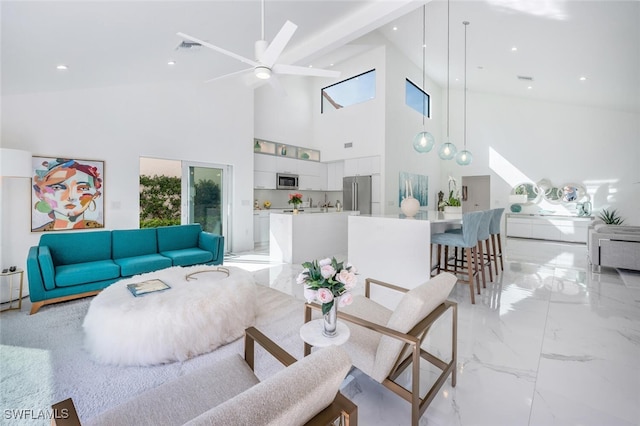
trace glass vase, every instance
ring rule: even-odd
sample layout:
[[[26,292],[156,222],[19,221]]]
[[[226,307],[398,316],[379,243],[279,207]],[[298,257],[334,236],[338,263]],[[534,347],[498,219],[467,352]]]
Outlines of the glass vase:
[[[337,334],[336,330],[337,326],[337,316],[338,298],[334,298],[332,307],[324,316],[324,328],[322,334],[326,337],[335,337]]]

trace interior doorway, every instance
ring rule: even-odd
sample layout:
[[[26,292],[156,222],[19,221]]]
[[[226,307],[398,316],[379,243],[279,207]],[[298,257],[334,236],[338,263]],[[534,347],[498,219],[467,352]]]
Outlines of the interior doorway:
[[[462,176],[462,211],[463,213],[475,211],[488,210],[490,209],[490,175],[485,175],[481,176]]]

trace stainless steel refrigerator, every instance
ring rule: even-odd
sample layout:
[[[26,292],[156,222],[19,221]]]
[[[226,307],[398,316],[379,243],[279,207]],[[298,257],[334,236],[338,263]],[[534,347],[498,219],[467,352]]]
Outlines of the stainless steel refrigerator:
[[[372,180],[371,176],[350,176],[343,179],[343,205],[344,210],[358,211],[362,214],[371,214],[371,206]]]

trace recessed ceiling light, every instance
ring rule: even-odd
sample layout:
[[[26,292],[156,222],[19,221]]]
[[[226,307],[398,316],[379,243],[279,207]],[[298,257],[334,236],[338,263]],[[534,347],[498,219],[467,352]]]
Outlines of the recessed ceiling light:
[[[392,29],[394,30],[392,31],[397,31],[398,29],[397,25],[396,27],[395,25]]]
[[[311,65],[308,65],[309,68],[313,68],[313,65],[309,64]]]
[[[331,62],[330,67],[333,67],[334,65],[334,63],[332,63]]]
[[[172,60],[170,60],[166,63],[171,66],[172,66],[176,64],[176,61]]]
[[[513,46],[511,49],[512,52],[516,52],[518,50],[517,47]]]
[[[532,86],[528,86],[527,89],[530,90],[534,88]]]
[[[61,70],[68,70],[68,66],[67,66],[63,64],[59,64],[61,65],[57,65],[56,69]]]
[[[586,81],[587,79],[587,77],[586,76],[583,76],[579,77],[579,80],[582,81]]]

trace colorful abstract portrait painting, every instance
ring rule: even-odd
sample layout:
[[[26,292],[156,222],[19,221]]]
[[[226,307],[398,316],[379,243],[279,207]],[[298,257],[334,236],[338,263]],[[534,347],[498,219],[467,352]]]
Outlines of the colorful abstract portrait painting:
[[[31,227],[32,232],[38,232],[72,230],[104,227],[104,208],[103,197],[104,161],[96,161],[41,157],[33,156],[32,199],[32,216]]]

